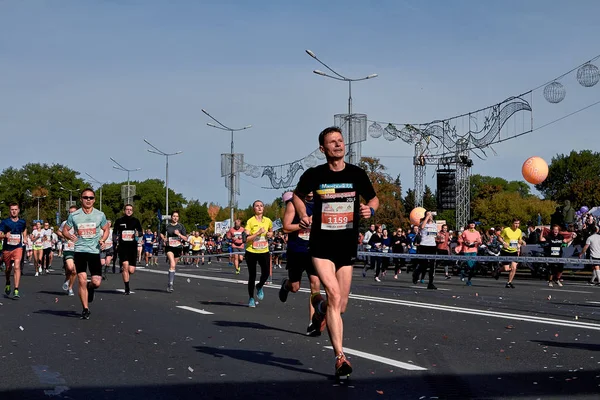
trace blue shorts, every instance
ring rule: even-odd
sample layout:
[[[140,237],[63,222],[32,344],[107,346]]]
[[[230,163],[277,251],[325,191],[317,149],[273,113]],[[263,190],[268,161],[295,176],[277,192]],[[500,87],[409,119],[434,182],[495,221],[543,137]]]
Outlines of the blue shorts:
[[[150,246],[144,245],[144,252],[147,253],[151,253],[152,255],[153,251],[153,247],[151,244]]]

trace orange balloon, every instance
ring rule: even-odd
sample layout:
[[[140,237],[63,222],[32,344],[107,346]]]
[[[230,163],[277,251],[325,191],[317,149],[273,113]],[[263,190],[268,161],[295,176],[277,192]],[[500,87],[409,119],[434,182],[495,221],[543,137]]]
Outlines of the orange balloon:
[[[522,175],[526,181],[532,184],[539,184],[543,182],[547,177],[549,172],[548,165],[545,160],[540,157],[535,156],[527,159],[524,163],[522,167]]]
[[[417,225],[419,224],[421,219],[425,216],[425,212],[426,212],[425,208],[419,207],[415,207],[411,212],[409,217],[412,225]]]

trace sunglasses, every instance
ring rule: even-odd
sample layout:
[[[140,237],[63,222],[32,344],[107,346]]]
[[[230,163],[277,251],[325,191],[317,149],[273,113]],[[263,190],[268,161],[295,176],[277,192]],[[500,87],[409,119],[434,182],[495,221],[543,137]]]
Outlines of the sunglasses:
[[[85,200],[93,200],[96,198],[93,196],[82,196],[82,199]]]

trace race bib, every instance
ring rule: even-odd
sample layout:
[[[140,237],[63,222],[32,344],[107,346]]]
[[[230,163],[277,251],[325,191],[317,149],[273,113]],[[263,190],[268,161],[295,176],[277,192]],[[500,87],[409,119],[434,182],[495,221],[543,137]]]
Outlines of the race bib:
[[[437,236],[438,232],[437,228],[428,228],[426,231],[428,236]]]
[[[146,237],[146,242],[147,244],[151,244],[152,242],[152,238],[148,237],[147,239]]]
[[[308,241],[310,237],[310,229],[301,229],[298,234],[298,238],[301,240],[303,240]]]
[[[262,250],[267,248],[268,246],[268,242],[265,237],[261,237],[263,236],[260,237],[253,241],[252,246],[254,249],[258,250]]]
[[[321,219],[321,229],[326,230],[344,230],[353,228],[354,206],[354,202],[331,202],[329,203],[323,203]]]
[[[181,242],[180,238],[174,237],[169,237],[168,240],[168,246],[171,247],[179,247],[181,246]]]
[[[123,241],[132,241],[134,240],[135,232],[134,230],[123,230],[121,236]]]
[[[64,251],[74,251],[75,245],[75,243],[71,241],[67,241],[64,246]]]
[[[9,234],[7,237],[7,245],[14,246],[21,244],[21,235],[19,234]]]
[[[559,247],[551,247],[551,256],[560,256],[560,252],[561,248]]]
[[[96,223],[90,222],[92,223],[85,223],[79,224],[78,229],[78,236],[85,239],[90,239],[96,237],[97,232]]]
[[[509,243],[509,247],[515,249],[519,248],[518,247],[518,241],[516,240],[511,240]]]

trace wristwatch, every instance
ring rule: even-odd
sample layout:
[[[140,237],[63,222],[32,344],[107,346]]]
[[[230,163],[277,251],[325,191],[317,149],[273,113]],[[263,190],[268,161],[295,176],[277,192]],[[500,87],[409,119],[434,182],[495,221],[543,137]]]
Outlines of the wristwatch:
[[[370,207],[371,216],[372,218],[375,214],[375,211],[373,207]]]

